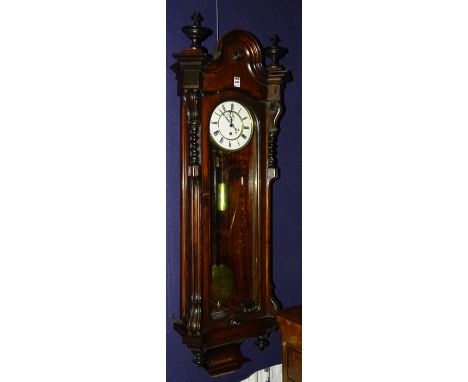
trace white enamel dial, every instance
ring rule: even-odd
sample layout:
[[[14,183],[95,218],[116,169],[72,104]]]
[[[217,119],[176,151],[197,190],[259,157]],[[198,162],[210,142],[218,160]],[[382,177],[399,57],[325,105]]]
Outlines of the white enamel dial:
[[[220,148],[226,151],[236,151],[242,149],[249,143],[253,133],[253,120],[251,115],[247,108],[238,102],[229,100],[221,103],[215,108],[211,115],[209,128],[211,140]]]

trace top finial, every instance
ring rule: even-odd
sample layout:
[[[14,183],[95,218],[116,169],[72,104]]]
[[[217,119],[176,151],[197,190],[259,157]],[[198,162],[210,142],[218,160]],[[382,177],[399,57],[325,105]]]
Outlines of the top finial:
[[[277,34],[273,34],[273,35],[270,40],[272,42],[272,46],[277,47],[278,47],[278,42],[279,44],[280,39]]]
[[[202,16],[199,12],[195,11],[192,16],[191,18],[193,21],[193,26],[199,26],[201,25],[201,21],[203,21],[203,17]]]

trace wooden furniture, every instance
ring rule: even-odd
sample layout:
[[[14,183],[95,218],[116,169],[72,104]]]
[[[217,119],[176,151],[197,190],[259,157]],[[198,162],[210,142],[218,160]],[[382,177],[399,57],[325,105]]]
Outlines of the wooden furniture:
[[[278,313],[276,318],[279,324],[282,342],[282,356],[283,382],[297,382],[302,381],[302,306],[291,307]]]
[[[212,375],[219,375],[235,371],[247,360],[240,352],[240,344],[246,338],[257,337],[256,345],[261,349],[269,344],[268,335],[278,327],[274,317],[280,306],[274,295],[271,277],[271,187],[278,174],[276,148],[279,121],[283,111],[283,89],[291,75],[277,62],[287,51],[278,45],[278,36],[272,37],[272,45],[263,51],[256,37],[247,31],[235,30],[224,35],[217,43],[213,56],[201,44],[212,32],[201,24],[202,18],[198,12],[192,15],[193,24],[181,29],[191,41],[191,46],[173,55],[177,62],[171,68],[176,72],[180,99],[181,177],[181,255],[180,266],[181,288],[180,319],[174,319],[174,327],[192,352],[194,363],[205,368]],[[270,65],[265,64],[264,54],[272,60]]]

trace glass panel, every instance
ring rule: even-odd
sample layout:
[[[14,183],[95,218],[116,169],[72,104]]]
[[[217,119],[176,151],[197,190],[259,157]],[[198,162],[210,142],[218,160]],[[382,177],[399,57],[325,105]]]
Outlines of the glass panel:
[[[240,151],[232,152],[226,152],[212,146],[212,194],[214,195],[212,207],[212,224],[211,271],[211,316],[214,320],[225,318],[231,313],[242,312],[247,313],[256,309],[257,291],[257,274],[256,269],[257,247],[258,191],[257,134],[254,134],[250,143]]]

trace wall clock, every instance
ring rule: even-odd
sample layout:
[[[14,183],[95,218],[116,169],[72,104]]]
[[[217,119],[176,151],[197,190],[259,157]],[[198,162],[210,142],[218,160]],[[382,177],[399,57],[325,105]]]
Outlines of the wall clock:
[[[276,327],[275,315],[280,305],[274,294],[271,276],[271,184],[278,176],[276,149],[279,120],[283,111],[283,88],[291,76],[278,62],[288,50],[278,45],[278,36],[273,36],[271,46],[263,50],[256,37],[247,31],[235,30],[226,34],[218,41],[214,54],[210,55],[201,43],[213,32],[201,25],[202,17],[194,12],[192,25],[182,27],[183,31],[191,41],[191,46],[173,55],[177,61],[172,68],[176,72],[181,106],[181,207],[180,318],[174,320],[174,327],[193,354],[193,361],[214,376],[237,370],[247,359],[240,353],[240,345],[243,340],[256,336],[256,345],[261,349],[268,345],[268,336]],[[264,54],[272,61],[269,65],[265,64]]]

